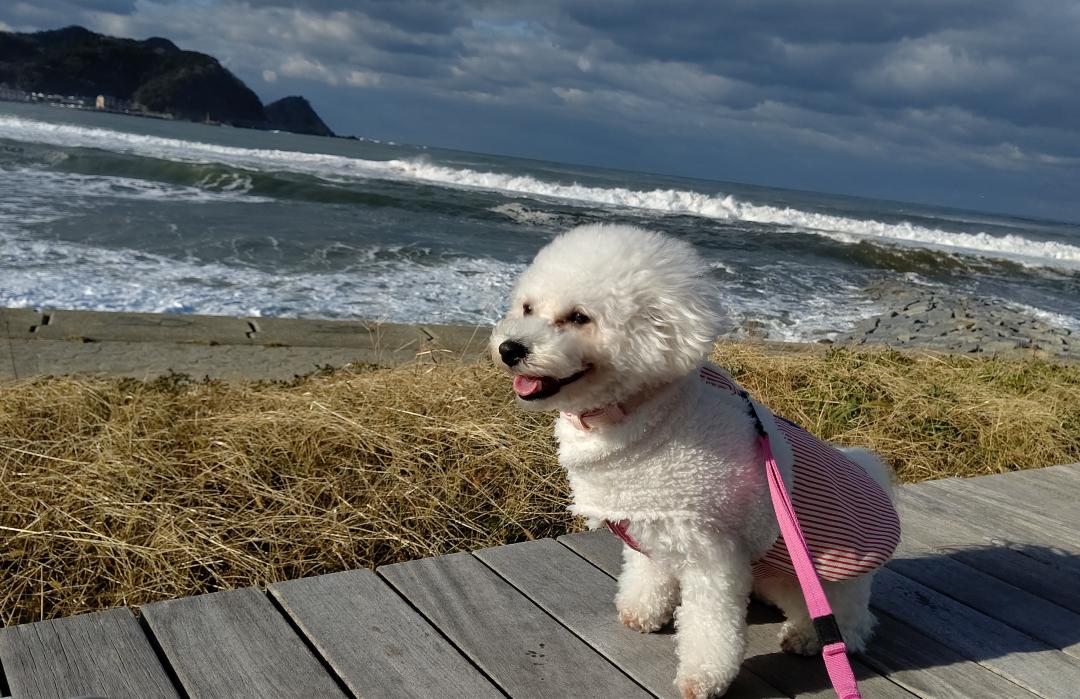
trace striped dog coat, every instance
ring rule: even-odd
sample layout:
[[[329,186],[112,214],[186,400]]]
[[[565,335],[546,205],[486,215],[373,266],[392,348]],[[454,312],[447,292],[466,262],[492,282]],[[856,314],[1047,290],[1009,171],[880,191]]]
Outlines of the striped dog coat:
[[[871,571],[885,563],[899,543],[900,527],[898,516],[887,493],[862,467],[836,448],[816,438],[801,427],[754,404],[756,412],[770,415],[769,438],[775,442],[782,439],[790,450],[792,457],[792,482],[787,485],[815,567],[821,579],[831,581],[850,579]],[[791,559],[781,534],[767,552],[753,563],[753,577],[796,576]],[[707,366],[700,369],[700,379],[710,387],[749,398],[743,389],[728,376],[714,367]],[[634,549],[642,550],[628,531],[629,521],[606,523],[615,534]]]

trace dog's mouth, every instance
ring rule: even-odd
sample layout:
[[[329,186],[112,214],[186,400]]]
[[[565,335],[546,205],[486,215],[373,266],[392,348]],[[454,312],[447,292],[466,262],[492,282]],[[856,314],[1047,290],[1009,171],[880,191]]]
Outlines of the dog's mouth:
[[[579,371],[567,377],[561,379],[548,376],[532,376],[521,374],[514,375],[513,388],[518,397],[526,401],[538,400],[554,396],[564,387],[582,378],[592,370],[592,365],[587,365]]]

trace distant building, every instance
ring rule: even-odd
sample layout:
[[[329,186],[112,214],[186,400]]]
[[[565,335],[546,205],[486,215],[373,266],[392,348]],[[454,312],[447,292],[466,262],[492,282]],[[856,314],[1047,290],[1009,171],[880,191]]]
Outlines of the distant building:
[[[137,106],[133,106],[129,100],[120,99],[107,95],[98,95],[94,102],[94,108],[98,110],[120,112],[138,111]]]

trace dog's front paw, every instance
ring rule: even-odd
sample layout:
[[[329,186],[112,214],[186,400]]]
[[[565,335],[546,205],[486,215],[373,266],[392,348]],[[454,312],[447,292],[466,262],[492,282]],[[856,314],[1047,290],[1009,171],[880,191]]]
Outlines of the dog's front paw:
[[[682,699],[707,699],[709,693],[695,678],[690,678],[678,681],[677,680],[676,684],[680,692]]]
[[[813,656],[820,652],[821,647],[813,627],[805,624],[796,624],[790,621],[785,621],[779,633],[781,649],[788,653],[807,656]]]
[[[676,679],[675,684],[681,695],[682,699],[708,699],[712,697],[720,697],[734,678],[734,672],[729,676],[722,677],[711,673],[685,673],[680,672]]]
[[[644,633],[651,633],[659,630],[671,619],[672,615],[670,611],[661,611],[638,608],[618,608],[620,623],[632,629]]]
[[[644,633],[650,633],[659,630],[671,620],[678,602],[678,584],[674,578],[646,561],[634,561],[635,566],[625,569],[619,580],[619,589],[615,597],[615,604],[621,622],[628,627]]]

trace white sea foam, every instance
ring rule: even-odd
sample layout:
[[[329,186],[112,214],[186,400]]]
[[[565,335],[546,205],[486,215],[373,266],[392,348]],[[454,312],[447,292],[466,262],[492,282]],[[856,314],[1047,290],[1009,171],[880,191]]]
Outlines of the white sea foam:
[[[218,163],[257,170],[275,168],[316,175],[355,177],[379,176],[386,172],[386,163],[333,155],[269,149],[250,149],[104,129],[46,122],[7,115],[0,115],[0,136],[15,140],[69,147],[86,147],[184,162],[205,163]]]
[[[709,262],[709,267],[712,269],[717,270],[733,277],[739,276],[738,275],[737,271],[730,265],[722,261],[717,260]]]
[[[847,243],[868,240],[930,248],[1017,261],[1027,265],[1080,269],[1080,246],[1013,235],[996,236],[983,232],[955,232],[904,223],[895,224],[746,202],[729,195],[670,189],[645,190],[552,183],[529,176],[445,167],[423,159],[378,161],[328,154],[242,148],[46,122],[0,114],[0,135],[13,139],[61,145],[91,147],[188,162],[215,162],[248,169],[285,169],[330,179],[375,177],[420,181],[444,186],[479,189],[513,195],[635,210],[663,214],[676,214],[773,224]]]
[[[529,208],[517,202],[511,202],[490,208],[489,211],[501,214],[518,223],[533,225],[552,225],[561,223],[567,218],[550,212]]]
[[[334,272],[281,273],[240,265],[181,260],[130,249],[112,249],[62,241],[43,240],[5,233],[0,226],[0,307],[33,307],[296,317],[353,317],[405,322],[481,323],[494,321],[502,311],[501,305],[521,267],[486,259],[451,258],[431,266],[402,259],[366,262],[377,255],[358,254],[359,266]]]
[[[1042,309],[1026,304],[1018,303],[1007,299],[1003,299],[1007,303],[1022,312],[1033,316],[1046,323],[1051,326],[1068,329],[1074,333],[1080,333],[1080,317],[1076,317]]]
[[[72,206],[79,200],[90,199],[147,200],[194,203],[229,201],[233,202],[256,203],[272,201],[265,198],[246,195],[244,182],[237,177],[213,183],[214,187],[175,185],[136,178],[59,172],[25,167],[0,170],[0,192],[3,196],[5,205],[25,210],[29,213],[54,203]],[[249,177],[245,184],[249,190],[251,185]]]
[[[350,249],[353,265],[331,272],[279,272],[241,264],[179,259],[136,250],[107,248],[67,241],[47,240],[7,232],[0,224],[0,307],[23,307],[194,313],[245,316],[368,318],[397,322],[490,323],[498,318],[514,281],[524,265],[489,259],[449,257],[431,264],[397,256],[391,248]],[[716,302],[719,308],[733,309],[731,335],[746,335],[748,328],[775,341],[803,341],[835,336],[862,317],[878,312],[872,303],[843,290],[807,295],[798,289],[762,295],[755,289],[732,286],[722,288]]]

